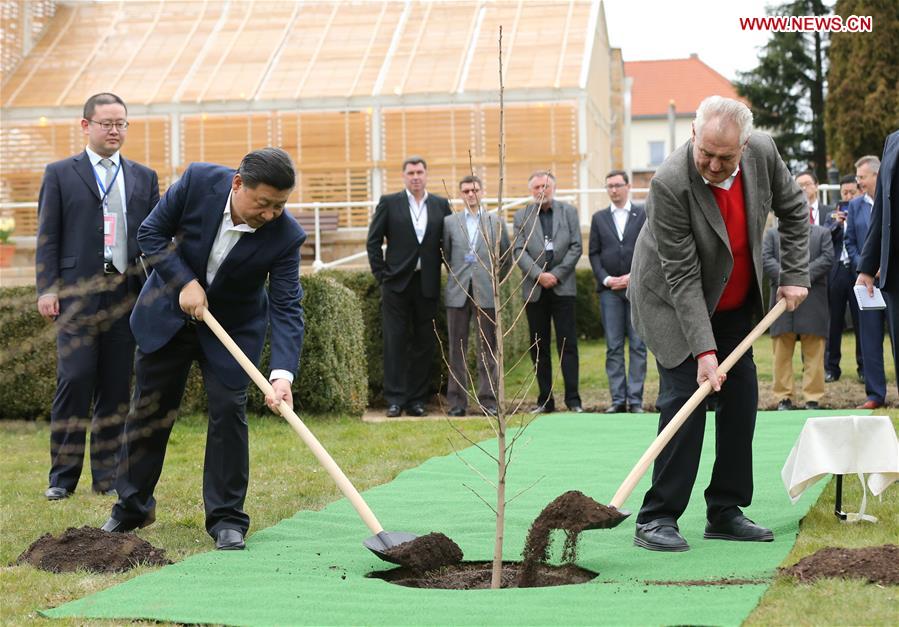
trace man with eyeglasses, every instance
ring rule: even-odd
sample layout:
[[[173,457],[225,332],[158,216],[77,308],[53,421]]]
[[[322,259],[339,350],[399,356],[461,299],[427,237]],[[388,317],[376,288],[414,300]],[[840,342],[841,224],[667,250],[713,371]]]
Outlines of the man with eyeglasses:
[[[91,429],[90,448],[92,487],[95,493],[114,495],[114,485],[121,434],[129,402],[135,343],[129,325],[129,316],[145,275],[138,258],[137,229],[160,199],[156,172],[119,154],[128,130],[127,107],[120,97],[110,93],[100,93],[90,97],[84,105],[81,129],[88,142],[85,151],[47,166],[39,196],[39,223],[36,253],[36,271],[39,313],[48,321],[55,321],[57,332],[57,387],[51,411],[51,465],[45,497],[53,502],[73,495],[82,471],[87,428]]]
[[[611,404],[605,413],[643,413],[643,394],[647,355],[646,347],[631,323],[630,303],[626,295],[635,243],[646,218],[644,207],[630,202],[630,185],[627,173],[621,170],[613,170],[606,176],[606,186],[611,206],[595,213],[592,219],[589,241],[589,258],[596,279],[600,302],[602,322],[606,340],[606,369],[611,395]],[[628,339],[629,369],[625,369],[624,344]]]

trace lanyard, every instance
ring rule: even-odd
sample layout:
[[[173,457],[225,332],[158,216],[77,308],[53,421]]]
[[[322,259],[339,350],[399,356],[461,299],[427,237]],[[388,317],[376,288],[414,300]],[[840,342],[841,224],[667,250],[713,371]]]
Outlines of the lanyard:
[[[476,244],[480,228],[481,227],[480,212],[477,214],[476,219],[477,223],[473,237],[468,228],[468,222],[469,214],[466,208],[466,216],[465,220],[466,234],[468,241],[469,246],[469,250],[471,253],[475,253]]]
[[[113,185],[115,185],[118,174],[121,168],[121,159],[117,166],[108,190],[97,173],[96,166],[92,168],[97,182],[102,193],[101,204],[105,208],[108,204],[107,198]]]

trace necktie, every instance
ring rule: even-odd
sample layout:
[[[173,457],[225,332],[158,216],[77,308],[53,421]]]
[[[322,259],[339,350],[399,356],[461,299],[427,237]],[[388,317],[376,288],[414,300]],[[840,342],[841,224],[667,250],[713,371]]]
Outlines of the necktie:
[[[106,170],[105,186],[107,191],[107,198],[106,213],[115,215],[115,246],[108,247],[106,252],[107,260],[112,262],[114,266],[123,275],[127,269],[127,238],[125,226],[125,219],[121,195],[118,186],[114,180],[116,170],[115,165],[110,159],[101,159],[100,163]]]
[[[811,205],[809,205],[809,210],[810,222],[813,226],[815,224],[814,213],[813,208]]]

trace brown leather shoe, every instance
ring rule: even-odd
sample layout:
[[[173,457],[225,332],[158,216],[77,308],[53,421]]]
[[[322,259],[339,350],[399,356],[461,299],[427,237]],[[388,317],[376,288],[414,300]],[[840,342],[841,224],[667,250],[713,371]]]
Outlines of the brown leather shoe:
[[[861,409],[872,410],[877,409],[883,406],[883,404],[870,399],[861,405],[856,408]]]

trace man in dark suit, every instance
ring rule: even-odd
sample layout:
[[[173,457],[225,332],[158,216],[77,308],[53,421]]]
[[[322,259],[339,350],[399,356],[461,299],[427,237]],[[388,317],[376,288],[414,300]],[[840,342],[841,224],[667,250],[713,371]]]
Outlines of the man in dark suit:
[[[291,158],[281,149],[267,148],[246,154],[237,171],[213,164],[193,163],[169,190],[139,230],[138,239],[142,250],[152,261],[153,272],[141,292],[130,321],[138,345],[134,402],[127,419],[116,488],[120,497],[103,529],[120,533],[150,524],[155,518],[154,490],[161,474],[166,447],[193,361],[199,361],[209,401],[209,422],[203,480],[205,527],[220,549],[242,549],[250,518],[243,510],[249,475],[248,435],[246,413],[248,377],[214,334],[200,322],[207,307],[247,356],[258,364],[270,321],[271,327],[271,380],[275,395],[265,400],[273,410],[282,399],[292,406],[291,386],[298,365],[304,334],[299,277],[300,246],[307,235],[284,208],[296,181]]]
[[[849,202],[859,194],[858,185],[854,175],[847,175],[840,180],[840,191],[841,199],[829,214],[823,225],[830,230],[834,249],[834,263],[828,282],[828,298],[830,313],[830,322],[825,357],[825,382],[829,383],[839,380],[842,374],[841,365],[841,342],[845,324],[845,312],[848,305],[852,321],[853,331],[855,338],[855,352],[857,376],[863,381],[863,359],[859,331],[859,311],[857,302],[852,291],[856,278],[856,272],[845,245],[845,234],[847,226],[847,209]]]
[[[859,329],[858,334],[862,349],[864,372],[864,381],[867,400],[858,408],[865,409],[877,409],[885,404],[886,396],[886,381],[883,358],[884,322],[885,314],[883,310],[865,310],[859,312]],[[857,160],[855,165],[857,179],[863,194],[849,202],[847,209],[847,228],[845,236],[846,248],[853,266],[859,270],[862,248],[868,235],[881,160],[877,156],[868,155]]]
[[[632,204],[629,198],[630,185],[627,173],[621,170],[613,170],[606,176],[606,187],[611,203],[607,209],[598,211],[593,215],[589,240],[589,259],[596,279],[606,344],[606,369],[611,395],[611,405],[605,413],[643,413],[643,391],[646,368],[646,347],[631,324],[630,305],[626,295],[635,241],[646,219],[643,206]],[[625,338],[629,347],[629,373],[626,374],[624,352]]]
[[[554,199],[555,177],[548,171],[536,171],[529,176],[528,187],[534,202],[516,212],[514,219],[514,235],[513,256],[523,274],[522,291],[532,344],[530,352],[536,368],[536,376],[539,388],[537,406],[532,412],[536,414],[556,411],[552,390],[552,371],[551,324],[555,325],[556,341],[564,383],[565,403],[570,412],[580,413],[584,412],[579,394],[579,364],[575,310],[576,294],[575,267],[582,254],[582,238],[577,210],[574,206]]]
[[[84,105],[81,129],[88,142],[84,152],[47,166],[40,191],[36,268],[39,313],[47,320],[57,321],[57,387],[51,411],[51,464],[46,499],[61,500],[75,492],[82,470],[87,427],[91,426],[90,453],[93,492],[112,494],[124,417],[128,409],[135,343],[127,321],[143,277],[136,237],[140,225],[159,200],[157,172],[121,156],[128,128],[126,104],[115,94],[101,93],[90,97]]]
[[[397,417],[405,410],[412,416],[426,416],[425,404],[428,398],[435,343],[433,321],[437,314],[440,286],[442,231],[445,216],[451,213],[447,199],[426,192],[427,164],[421,156],[410,156],[402,163],[405,191],[382,196],[378,203],[368,231],[367,250],[371,270],[381,286],[384,366],[383,394],[387,403],[387,417]],[[386,256],[381,247],[387,238]]]
[[[752,113],[742,102],[714,95],[700,103],[693,125],[693,138],[669,155],[652,179],[646,206],[647,220],[636,242],[628,292],[634,325],[656,358],[659,370],[660,432],[706,380],[718,395],[716,413],[716,459],[705,495],[707,516],[704,538],[746,541],[772,541],[774,533],[748,519],[741,510],[752,502],[752,445],[758,401],[758,381],[751,350],[743,354],[726,375],[718,375],[719,356],[724,359],[751,332],[753,316],[762,312],[761,249],[764,224],[770,210],[779,218],[781,280],[776,296],[785,300],[788,311],[793,311],[807,296],[809,215],[804,197],[790,174],[770,136],[752,132]],[[652,481],[637,519],[634,544],[651,550],[684,551],[690,547],[680,534],[677,520],[687,507],[698,470],[705,428],[705,404],[701,402],[655,460]]]
[[[899,324],[899,273],[894,264],[891,270],[889,263],[890,258],[899,255],[899,238],[892,238],[892,223],[899,225],[899,130],[888,136],[884,147],[882,163],[878,174],[873,208],[871,214],[869,231],[860,256],[858,283],[867,287],[869,294],[873,294],[873,286],[879,273],[879,287],[883,290],[887,304],[886,314],[890,325],[894,362],[894,368],[899,362],[897,355]]]

